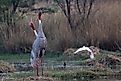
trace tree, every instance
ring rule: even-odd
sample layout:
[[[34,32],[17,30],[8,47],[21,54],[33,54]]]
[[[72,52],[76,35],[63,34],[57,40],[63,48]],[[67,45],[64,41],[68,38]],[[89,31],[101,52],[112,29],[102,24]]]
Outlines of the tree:
[[[65,16],[66,16],[71,29],[72,29],[72,30],[76,28],[76,27],[73,22],[74,21],[73,17],[72,17],[74,13],[78,13],[80,15],[80,19],[82,22],[83,24],[84,20],[88,19],[91,12],[92,7],[95,0],[53,0],[56,2],[63,12]],[[74,7],[75,10],[78,10],[76,11],[72,11]]]
[[[16,19],[20,18],[20,16],[18,16],[18,12],[16,11],[18,7],[22,7],[21,3],[22,5],[24,2],[25,7],[26,5],[25,4],[29,3],[27,7],[29,7],[35,4],[35,0],[26,0],[28,1],[24,0],[0,0],[0,22],[4,22],[5,23],[9,26],[12,25],[10,26],[14,26]]]
[[[76,4],[77,6],[78,12],[80,15],[82,21],[86,19],[88,19],[89,15],[90,15],[93,4],[95,0],[82,0],[82,2],[79,1],[81,0],[76,0]],[[82,3],[82,4],[81,5],[81,3]]]

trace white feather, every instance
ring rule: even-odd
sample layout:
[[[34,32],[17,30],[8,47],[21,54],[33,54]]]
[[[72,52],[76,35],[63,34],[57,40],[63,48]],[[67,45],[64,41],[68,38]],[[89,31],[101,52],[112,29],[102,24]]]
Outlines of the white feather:
[[[43,23],[41,22],[43,21],[39,20],[39,24]]]
[[[34,30],[34,32],[37,38],[38,35],[36,30]]]
[[[75,51],[74,54],[78,53],[78,52],[86,50],[91,53],[90,56],[91,59],[94,59],[94,55],[91,49],[88,47],[83,46],[83,47],[80,48]]]
[[[94,54],[92,52],[90,55],[91,60],[92,59],[94,59]]]

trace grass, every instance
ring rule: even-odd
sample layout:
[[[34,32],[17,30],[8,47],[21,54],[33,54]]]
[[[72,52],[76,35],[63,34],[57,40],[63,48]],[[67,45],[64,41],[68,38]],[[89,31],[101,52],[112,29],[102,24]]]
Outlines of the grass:
[[[121,11],[121,5],[120,1],[112,0],[115,2],[106,1],[108,2],[103,3],[104,0],[102,1],[100,1],[100,3],[94,5],[93,9],[91,12],[90,19],[89,17],[89,22],[87,21],[85,26],[83,27],[81,22],[80,24],[80,15],[77,14],[77,12],[73,12],[72,18],[72,22],[74,19],[73,25],[78,29],[70,31],[72,30],[69,27],[69,25],[66,18],[62,12],[60,12],[52,14],[44,14],[43,17],[43,25],[44,31],[46,35],[48,42],[48,48],[46,48],[50,51],[63,51],[71,47],[79,47],[83,45],[89,46],[92,45],[100,47],[104,49],[111,50],[111,49],[118,50],[121,46],[121,42],[120,44],[121,38],[120,39],[121,35],[121,15],[120,17]],[[28,26],[31,16],[33,19],[33,21],[36,21],[36,15],[26,15],[25,13],[26,16],[18,21],[16,23],[15,27],[8,27],[2,23],[1,22],[0,31],[1,35],[0,36],[0,49],[3,49],[5,52],[6,50],[9,51],[16,52],[21,51],[25,52],[29,50],[30,50],[32,42],[35,37],[32,31]],[[42,4],[45,6],[48,6],[44,4]],[[36,25],[38,24],[36,23],[35,23]],[[100,0],[95,0],[98,1]]]
[[[28,54],[16,54],[4,53],[0,53],[0,60],[3,60],[11,63],[16,62],[29,62],[29,59],[30,55]]]
[[[62,79],[63,80],[69,80],[70,78],[70,80],[74,79],[74,78],[82,80],[80,79],[89,79],[91,76],[91,79],[93,79],[97,77],[100,77],[98,76],[92,71],[85,70],[81,70],[81,67],[80,69],[78,68],[79,69],[74,70],[76,69],[70,70],[65,70],[59,71],[55,71],[48,73],[49,76]]]
[[[13,78],[18,78],[16,79],[24,78],[32,76],[34,76],[34,74],[31,70],[30,72],[24,72],[16,73],[12,73],[10,77]]]
[[[71,61],[71,64],[73,60],[74,62],[74,64],[79,65],[81,65],[79,64],[90,57],[86,56],[83,56],[79,55],[75,56],[71,56],[63,55],[60,51],[59,53],[57,52],[48,52],[48,50],[44,56],[44,60],[51,64],[54,63],[66,61]],[[30,53],[26,54],[27,53],[23,54],[18,54],[4,53],[0,53],[0,60],[6,61],[10,63],[18,62],[22,62],[29,63],[30,61]],[[111,52],[102,50],[101,53],[102,54],[96,55],[96,59],[99,60],[102,58],[107,57],[105,56],[112,54],[110,55],[121,56],[121,53],[119,52]]]
[[[114,73],[108,69],[104,71],[104,70],[100,72],[98,71],[94,71],[90,69],[95,67],[87,67],[89,68],[82,67],[84,68],[81,67],[79,68],[73,69],[75,68],[71,69],[73,68],[69,69],[65,69],[55,70],[50,70],[44,73],[47,74],[48,74],[48,76],[56,78],[58,78],[65,81],[66,80],[73,80],[74,79],[86,81],[97,79],[103,79],[107,78],[107,79],[112,77],[113,75],[114,77]],[[99,68],[98,70],[100,70]]]
[[[44,76],[47,77],[45,76],[51,77],[65,81],[66,80],[73,80],[74,79],[86,81],[91,80],[102,78],[105,78],[102,76],[108,76],[108,74],[97,73],[99,72],[96,73],[88,69],[82,68],[84,69],[81,68],[77,68],[79,69],[69,69],[71,70],[65,69],[57,70],[53,70],[47,69],[49,70],[44,70]],[[25,73],[21,72],[19,73],[11,73],[9,77],[11,78],[20,79],[24,78],[24,79],[31,76],[34,76],[34,73],[32,72],[23,72]]]
[[[82,65],[83,60],[87,58],[79,56],[72,57],[69,57],[65,55],[62,55],[62,53],[51,52],[47,52],[44,57],[45,61],[46,61],[48,66],[49,66],[48,68],[44,68],[44,76],[52,77],[55,78],[66,81],[67,80],[71,80],[75,79],[77,80],[75,81],[80,80],[86,81],[95,79],[110,78],[110,77],[115,75],[110,68],[102,69],[94,67],[86,67],[86,69],[83,63]],[[5,54],[1,53],[0,55],[0,59],[5,61],[12,62],[29,62],[29,54],[21,54],[23,55],[15,54],[11,54],[7,53]],[[34,76],[34,74],[31,70],[30,72],[25,72],[15,73],[11,73],[9,77],[12,78],[20,79],[22,78],[26,78],[32,76]],[[66,61],[68,66],[68,64],[80,65],[83,67],[78,67],[76,68],[72,67],[64,69],[60,67],[61,68],[52,68],[50,67],[56,65],[60,64],[63,64],[63,61]],[[120,53],[114,52],[102,51],[100,55],[96,55],[97,60],[98,60],[107,56],[107,54],[120,55]]]
[[[103,79],[107,78],[107,79],[111,78],[111,73],[108,73],[108,72],[104,74],[102,73],[94,72],[88,69],[83,69],[85,68],[81,69],[83,68],[77,68],[79,69],[75,69],[67,70],[69,69],[58,70],[60,71],[56,70],[51,70],[47,69],[49,70],[44,70],[44,76],[47,77],[45,76],[52,77],[58,79],[60,80],[58,81],[71,81],[75,79],[77,80],[75,81],[81,81],[79,80],[83,81],[87,81],[97,79]],[[12,73],[10,77],[10,78],[14,78],[19,80],[20,79],[24,78],[24,79],[28,77],[34,76],[34,73],[32,72],[28,72],[24,73],[20,72],[21,73]],[[24,81],[23,79],[22,81]]]

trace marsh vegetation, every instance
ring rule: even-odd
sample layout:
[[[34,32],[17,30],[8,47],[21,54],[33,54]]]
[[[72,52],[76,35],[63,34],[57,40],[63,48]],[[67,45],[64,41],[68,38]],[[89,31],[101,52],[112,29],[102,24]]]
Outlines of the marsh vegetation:
[[[7,81],[24,81],[33,80],[34,76],[33,70],[30,66],[30,52],[33,41],[35,37],[33,31],[27,26],[31,18],[34,20],[34,23],[37,23],[36,18],[37,12],[33,10],[41,9],[45,10],[43,17],[43,24],[45,33],[48,41],[48,45],[44,59],[44,77],[52,78],[46,81],[56,80],[54,81],[81,81],[79,80],[86,81],[114,81],[121,80],[121,37],[121,1],[119,0],[51,0],[4,0],[0,2],[0,61],[0,80]],[[83,53],[77,55],[73,55],[74,50],[78,48],[84,46],[82,45],[89,46],[94,46],[100,49],[99,54],[95,55],[96,59],[94,61],[90,61],[88,56]],[[64,66],[64,62],[66,65]],[[40,71],[41,74],[41,68]]]

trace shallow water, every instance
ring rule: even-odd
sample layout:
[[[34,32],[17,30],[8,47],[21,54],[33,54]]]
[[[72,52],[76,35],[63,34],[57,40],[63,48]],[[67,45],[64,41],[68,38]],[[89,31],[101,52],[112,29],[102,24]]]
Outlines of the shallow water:
[[[46,62],[45,60],[43,64],[44,70],[45,71],[50,70],[51,71],[56,70],[61,71],[59,70],[64,70],[60,68],[63,67],[63,61],[56,61],[46,60]],[[71,70],[71,71],[77,69],[83,69],[81,70],[85,69],[94,68],[92,66],[80,65],[79,62],[81,61],[66,61],[66,69]],[[121,81],[121,80],[116,79],[112,78],[114,79],[106,79],[105,78],[101,79],[91,80],[80,79],[66,80],[56,80],[59,81]],[[21,63],[21,65],[25,65],[25,63]],[[29,63],[29,65],[30,65],[30,64]],[[115,70],[116,70],[116,69],[115,68]],[[119,70],[119,69],[118,68],[118,70]]]
[[[121,81],[121,80],[111,79],[113,80],[109,79],[98,79],[94,80],[61,80],[64,81]]]

